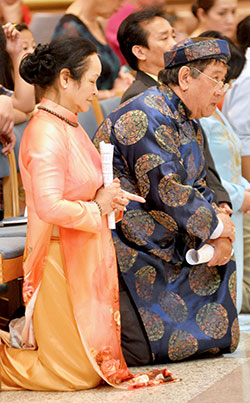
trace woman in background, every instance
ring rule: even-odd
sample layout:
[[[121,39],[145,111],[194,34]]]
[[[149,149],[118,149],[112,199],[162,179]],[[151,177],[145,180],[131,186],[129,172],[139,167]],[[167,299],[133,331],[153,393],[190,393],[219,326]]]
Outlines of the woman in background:
[[[113,97],[122,93],[128,88],[134,79],[131,74],[120,71],[120,62],[118,57],[108,44],[105,35],[105,23],[107,18],[108,18],[119,8],[120,0],[87,0],[76,0],[67,8],[65,15],[61,18],[56,27],[52,37],[55,38],[64,35],[76,35],[91,40],[97,48],[102,66],[102,72],[97,82],[98,94],[98,98],[103,99]]]
[[[191,37],[197,36],[205,31],[212,30],[220,31],[224,35],[228,36],[230,39],[234,38],[236,25],[236,14],[238,2],[237,0],[195,0],[192,6],[192,12],[198,21],[198,25],[196,29],[192,32]]]

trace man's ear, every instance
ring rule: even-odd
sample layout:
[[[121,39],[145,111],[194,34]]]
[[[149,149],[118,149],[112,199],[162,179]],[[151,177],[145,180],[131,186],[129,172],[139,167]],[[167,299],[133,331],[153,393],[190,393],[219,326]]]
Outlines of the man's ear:
[[[204,9],[200,8],[198,8],[196,12],[198,20],[203,23],[206,19],[207,18],[207,14],[205,13]]]
[[[132,48],[132,52],[138,60],[144,60],[146,59],[145,48],[144,46],[136,45],[135,44]]]
[[[182,66],[179,71],[178,75],[179,87],[180,87],[182,91],[187,91],[189,87],[191,75],[190,72],[190,68],[187,66]]]

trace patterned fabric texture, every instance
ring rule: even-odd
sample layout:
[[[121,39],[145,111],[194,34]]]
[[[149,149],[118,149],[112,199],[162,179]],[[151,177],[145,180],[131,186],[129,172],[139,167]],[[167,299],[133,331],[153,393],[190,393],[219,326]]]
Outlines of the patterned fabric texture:
[[[209,268],[206,264],[189,266],[185,259],[186,251],[192,247],[197,249],[206,243],[217,225],[217,220],[213,193],[206,185],[201,133],[197,123],[189,119],[190,112],[182,102],[169,87],[152,88],[126,102],[110,114],[96,133],[94,143],[97,147],[101,140],[109,141],[115,146],[114,159],[114,174],[121,179],[122,188],[141,195],[147,200],[145,204],[130,202],[122,220],[117,226],[113,234],[120,271],[142,320],[151,348],[154,362],[178,361],[208,351],[214,354],[234,351],[238,345],[239,331],[236,307],[236,286],[235,263],[231,260],[227,265]]]
[[[213,39],[205,40],[198,42],[194,42],[192,38],[188,38],[183,40],[179,42],[169,51],[165,52],[164,56],[165,68],[176,67],[199,59],[203,59],[212,58],[222,62],[226,64],[230,57],[230,53],[227,42],[223,40],[217,39]]]

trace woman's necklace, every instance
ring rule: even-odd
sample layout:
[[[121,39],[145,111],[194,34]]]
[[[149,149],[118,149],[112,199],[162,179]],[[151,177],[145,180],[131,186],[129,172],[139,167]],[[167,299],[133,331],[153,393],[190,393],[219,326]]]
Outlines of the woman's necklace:
[[[72,122],[68,119],[52,110],[49,109],[43,106],[39,105],[38,108],[39,109],[43,110],[55,116],[64,121],[70,125],[74,127],[78,127],[79,123]]]

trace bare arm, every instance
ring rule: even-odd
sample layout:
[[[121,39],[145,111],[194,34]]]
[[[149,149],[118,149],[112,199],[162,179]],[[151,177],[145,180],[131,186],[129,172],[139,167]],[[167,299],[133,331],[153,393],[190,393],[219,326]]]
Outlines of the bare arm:
[[[13,104],[14,108],[26,113],[30,112],[34,109],[35,105],[35,93],[34,86],[29,84],[23,80],[19,73],[19,66],[23,56],[22,43],[21,39],[20,32],[16,30],[12,24],[8,23],[3,28],[5,33],[6,39],[6,49],[10,56],[12,61],[13,67],[14,92],[13,97]]]

